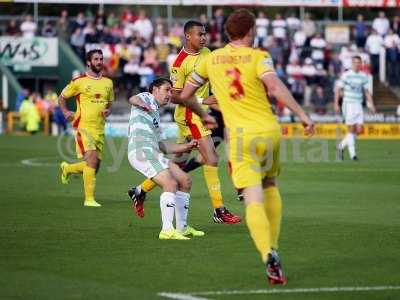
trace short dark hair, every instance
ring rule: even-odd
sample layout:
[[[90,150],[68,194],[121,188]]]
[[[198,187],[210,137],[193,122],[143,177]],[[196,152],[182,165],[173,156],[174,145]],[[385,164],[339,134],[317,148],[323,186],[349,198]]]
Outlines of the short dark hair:
[[[93,55],[96,53],[103,55],[103,53],[101,49],[95,49],[88,51],[86,54],[86,61],[91,61]]]
[[[246,36],[247,33],[254,27],[255,23],[255,17],[253,13],[246,9],[239,9],[230,14],[225,24],[225,30],[231,41],[240,39]]]
[[[172,87],[172,81],[170,79],[166,78],[163,78],[161,77],[156,79],[150,84],[149,88],[149,92],[152,93],[154,88],[155,87],[159,88],[161,86],[167,83],[169,83]]]
[[[184,25],[184,32],[185,34],[189,32],[188,31],[194,27],[205,27],[203,26],[205,25],[200,22],[195,20],[191,20],[187,21]]]
[[[357,59],[361,61],[362,63],[362,59],[360,55],[355,55],[351,58],[353,59]]]

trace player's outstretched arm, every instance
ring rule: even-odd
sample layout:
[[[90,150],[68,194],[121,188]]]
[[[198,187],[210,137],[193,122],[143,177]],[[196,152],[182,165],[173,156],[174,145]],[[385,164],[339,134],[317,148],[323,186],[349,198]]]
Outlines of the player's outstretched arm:
[[[193,140],[188,143],[182,144],[172,143],[165,141],[161,141],[159,144],[161,151],[168,154],[177,154],[189,152],[193,149],[198,147],[198,142],[195,140]]]
[[[262,76],[262,80],[267,88],[269,93],[280,101],[284,103],[289,109],[299,117],[305,128],[305,133],[310,136],[314,134],[314,124],[313,122],[302,108],[296,101],[291,94],[287,88],[275,73],[271,72],[267,72]]]
[[[140,97],[135,96],[131,96],[128,101],[130,104],[135,106],[147,112],[152,110],[150,106],[141,99],[140,98]]]
[[[58,102],[61,110],[65,117],[68,121],[72,121],[74,118],[74,113],[67,108],[66,103],[66,98],[61,94],[58,99]]]
[[[214,95],[212,95],[204,99],[202,98],[195,97],[197,101],[200,105],[207,105],[212,108],[219,111],[221,109],[219,109],[217,100]],[[171,102],[175,104],[180,104],[185,105],[183,99],[181,99],[180,95],[182,91],[182,89],[178,89],[174,88],[172,91],[172,95]]]

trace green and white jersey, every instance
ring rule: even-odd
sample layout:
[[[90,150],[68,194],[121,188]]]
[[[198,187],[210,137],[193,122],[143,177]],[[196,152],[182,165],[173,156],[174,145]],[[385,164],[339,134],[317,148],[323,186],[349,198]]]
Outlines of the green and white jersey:
[[[147,92],[146,92],[135,95],[151,107],[151,111],[149,112],[135,106],[131,106],[131,112],[129,122],[129,126],[128,137],[129,141],[128,148],[128,152],[146,149],[151,149],[160,152],[159,146],[158,144],[161,140],[160,115],[159,111],[160,107],[153,95]]]
[[[339,81],[338,86],[343,89],[343,103],[357,103],[362,104],[364,97],[364,93],[368,88],[369,79],[368,81],[368,75],[362,72],[354,72],[353,70],[349,70],[344,72]]]

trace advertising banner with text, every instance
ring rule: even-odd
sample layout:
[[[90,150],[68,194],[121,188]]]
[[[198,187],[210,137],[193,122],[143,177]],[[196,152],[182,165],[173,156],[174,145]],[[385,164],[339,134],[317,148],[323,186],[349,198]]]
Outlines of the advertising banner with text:
[[[39,38],[41,37],[30,39],[18,38],[7,36],[0,36],[0,61],[7,66],[13,66],[20,65],[32,67],[33,66],[50,67],[54,67],[58,66],[59,59],[58,56],[58,38]]]
[[[200,3],[196,0],[182,0],[182,5],[215,5],[219,6],[224,5],[245,5],[250,6],[248,5],[259,6],[300,6],[321,7],[326,7],[330,6],[336,7],[340,5],[340,0],[204,0]]]
[[[92,4],[96,5],[103,4],[115,4],[122,5],[120,4],[131,5],[181,5],[181,0],[14,0],[10,2],[23,3],[44,3],[67,4]],[[196,5],[202,5],[201,3]]]
[[[379,139],[396,140],[400,140],[400,124],[396,123],[386,124],[369,123],[363,125],[363,132],[357,137],[360,139]],[[312,138],[323,139],[339,139],[344,137],[347,132],[347,127],[343,124],[316,124],[315,129],[315,134]],[[294,123],[290,124],[282,124],[282,136],[285,138],[304,138],[304,130],[302,125],[298,123]]]
[[[343,0],[343,6],[346,7],[400,7],[400,0]]]
[[[217,6],[233,6],[237,5],[256,6],[294,6],[317,7],[338,7],[343,5],[345,7],[400,7],[400,0],[291,0],[214,0],[204,0],[200,2],[197,0],[100,0],[102,1],[96,0],[10,0],[10,2],[23,3],[46,3],[65,4],[69,3],[78,4],[111,4],[154,5],[199,5],[204,6],[208,5]]]

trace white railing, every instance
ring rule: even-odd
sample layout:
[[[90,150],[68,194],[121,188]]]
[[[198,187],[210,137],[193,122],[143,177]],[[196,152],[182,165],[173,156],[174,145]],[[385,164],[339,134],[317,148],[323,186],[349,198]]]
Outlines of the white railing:
[[[385,47],[381,47],[379,61],[379,78],[382,83],[386,84],[386,51]]]
[[[2,77],[2,107],[4,110],[8,108],[9,101],[8,96],[9,95],[8,90],[8,80],[6,74],[3,74]]]

